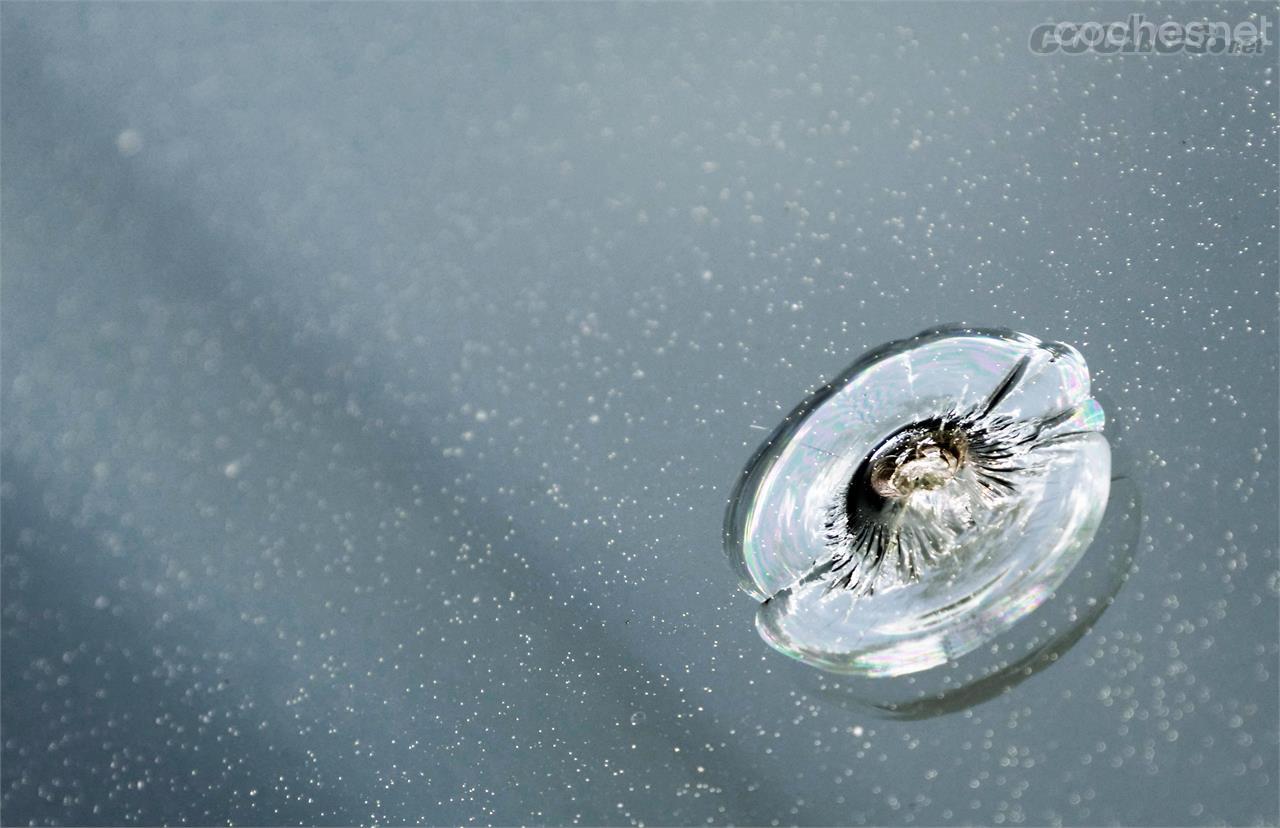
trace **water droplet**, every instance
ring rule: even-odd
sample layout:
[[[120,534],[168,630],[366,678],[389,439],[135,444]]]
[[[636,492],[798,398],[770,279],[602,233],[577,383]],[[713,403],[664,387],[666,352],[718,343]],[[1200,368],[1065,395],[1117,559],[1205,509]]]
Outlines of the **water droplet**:
[[[900,675],[939,666],[975,649],[1039,606],[1064,579],[1088,547],[1104,512],[1110,488],[1110,447],[1101,433],[1105,417],[1090,395],[1089,373],[1083,357],[1072,347],[1005,330],[943,328],[875,349],[794,409],[745,468],[726,517],[726,544],[746,590],[762,600],[756,623],[762,638],[781,652],[829,671],[876,676]]]

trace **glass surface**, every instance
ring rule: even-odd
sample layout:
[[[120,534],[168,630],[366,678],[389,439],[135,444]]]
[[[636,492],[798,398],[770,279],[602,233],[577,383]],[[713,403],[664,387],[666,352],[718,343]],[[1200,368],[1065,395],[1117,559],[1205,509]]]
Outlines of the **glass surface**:
[[[1028,38],[1043,22],[1150,18],[1275,22],[1274,5],[986,4],[5,4],[0,5],[3,635],[0,639],[0,818],[4,823],[865,824],[1276,824],[1278,722],[1276,49],[1252,55],[1033,54]],[[949,323],[1022,331],[1075,346],[1086,359],[1112,451],[1111,498],[1096,540],[1053,598],[967,660],[894,680],[831,675],[774,652],[751,625],[758,601],[741,592],[723,553],[723,516],[744,461],[790,409],[876,345]]]

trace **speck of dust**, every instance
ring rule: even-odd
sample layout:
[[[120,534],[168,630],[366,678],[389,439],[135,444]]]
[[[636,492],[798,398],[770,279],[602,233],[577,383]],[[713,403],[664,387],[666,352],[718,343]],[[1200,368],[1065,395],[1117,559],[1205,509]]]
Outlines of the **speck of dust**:
[[[143,149],[144,142],[142,134],[136,129],[129,128],[122,131],[117,135],[115,143],[117,150],[122,156],[129,157],[136,155]]]

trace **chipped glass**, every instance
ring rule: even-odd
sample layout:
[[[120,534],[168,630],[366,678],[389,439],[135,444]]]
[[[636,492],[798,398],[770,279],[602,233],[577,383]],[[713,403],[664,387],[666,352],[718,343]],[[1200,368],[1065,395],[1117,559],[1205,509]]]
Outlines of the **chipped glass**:
[[[1079,561],[1098,528],[1108,499],[1111,461],[1101,406],[1091,398],[1087,364],[1076,349],[1007,330],[950,327],[933,330],[874,349],[796,408],[756,453],[739,480],[726,516],[726,546],[746,591],[760,599],[756,628],[768,643],[785,654],[830,671],[871,676],[904,675],[944,664],[977,648],[1041,605]]]

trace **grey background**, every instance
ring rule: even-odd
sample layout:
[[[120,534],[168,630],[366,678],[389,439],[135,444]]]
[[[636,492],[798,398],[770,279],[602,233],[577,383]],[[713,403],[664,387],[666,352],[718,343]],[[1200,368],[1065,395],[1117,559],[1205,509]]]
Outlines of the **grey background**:
[[[1043,20],[1121,19],[1130,5],[455,5],[5,4],[3,32],[3,821],[93,823],[1275,823],[1277,819],[1277,47],[1264,57],[1033,57],[1027,33]],[[802,396],[869,347],[945,321],[1004,326],[1077,344],[1087,357],[1145,507],[1135,573],[1089,635],[1050,668],[984,705],[927,721],[895,722],[820,697],[821,675],[766,648],[719,545],[728,489],[756,442]],[[1148,16],[1240,20],[1274,6],[1148,6]]]

